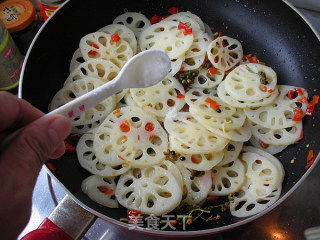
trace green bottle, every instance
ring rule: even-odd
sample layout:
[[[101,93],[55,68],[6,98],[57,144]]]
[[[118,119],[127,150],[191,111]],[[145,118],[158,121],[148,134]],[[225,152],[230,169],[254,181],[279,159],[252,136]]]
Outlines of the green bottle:
[[[20,74],[23,62],[23,57],[19,51],[13,40],[7,30],[4,26],[3,22],[0,19],[0,90],[11,90],[17,88],[19,82]]]

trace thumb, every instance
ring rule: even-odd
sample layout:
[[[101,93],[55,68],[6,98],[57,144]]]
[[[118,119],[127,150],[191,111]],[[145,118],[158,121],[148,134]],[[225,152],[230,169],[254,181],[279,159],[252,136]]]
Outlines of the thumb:
[[[16,137],[10,143],[7,147],[1,154],[1,160],[0,158],[1,165],[5,165],[9,164],[11,169],[18,174],[23,174],[27,171],[30,173],[34,172],[36,177],[44,162],[60,148],[61,150],[61,144],[66,137],[67,137],[71,130],[70,122],[64,117],[59,115],[53,115],[40,118],[24,127]],[[4,163],[8,160],[8,164]]]

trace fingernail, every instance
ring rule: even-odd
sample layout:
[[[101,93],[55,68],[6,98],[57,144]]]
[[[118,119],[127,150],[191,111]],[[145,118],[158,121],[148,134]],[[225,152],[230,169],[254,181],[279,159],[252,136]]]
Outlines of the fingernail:
[[[70,124],[68,120],[63,118],[59,118],[61,117],[55,119],[49,124],[48,129],[48,134],[50,138],[54,144],[58,144],[66,138],[70,132]]]

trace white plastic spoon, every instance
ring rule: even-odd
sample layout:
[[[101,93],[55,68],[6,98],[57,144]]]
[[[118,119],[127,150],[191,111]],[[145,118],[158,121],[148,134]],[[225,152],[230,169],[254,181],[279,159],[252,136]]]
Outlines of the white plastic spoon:
[[[48,113],[47,115],[55,114],[59,114],[71,119],[72,119],[80,115],[85,111],[101,102],[110,96],[126,88],[143,88],[152,86],[156,84],[166,77],[169,72],[171,65],[169,57],[163,52],[159,50],[148,50],[137,54],[127,62],[116,77],[107,83],[77,98],[54,110]]]
[[[147,50],[136,55],[128,61],[116,77],[107,83],[77,98],[54,110],[43,116],[54,114],[59,114],[71,119],[72,119],[80,115],[86,110],[96,105],[115,93],[127,88],[143,88],[152,86],[156,84],[166,77],[169,72],[171,66],[171,62],[167,54],[159,50]],[[20,128],[12,133],[4,139],[0,145],[0,150],[5,149],[14,138],[20,133],[23,128]]]

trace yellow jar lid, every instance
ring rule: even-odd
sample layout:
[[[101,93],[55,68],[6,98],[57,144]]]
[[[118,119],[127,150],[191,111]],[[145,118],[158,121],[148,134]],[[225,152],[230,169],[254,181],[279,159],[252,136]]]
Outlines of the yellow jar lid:
[[[35,18],[35,9],[31,2],[27,0],[6,0],[0,4],[0,11],[1,9],[0,17],[8,31],[11,33],[23,30],[31,24]]]

